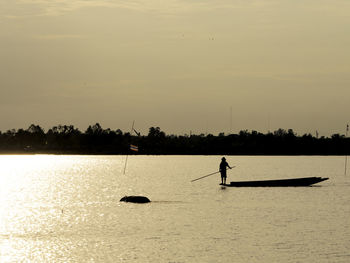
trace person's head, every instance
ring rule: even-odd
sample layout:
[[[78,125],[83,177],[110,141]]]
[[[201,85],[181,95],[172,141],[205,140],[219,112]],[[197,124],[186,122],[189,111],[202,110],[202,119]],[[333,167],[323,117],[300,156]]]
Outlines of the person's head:
[[[221,160],[223,161],[226,161],[226,158],[224,157],[223,156]]]

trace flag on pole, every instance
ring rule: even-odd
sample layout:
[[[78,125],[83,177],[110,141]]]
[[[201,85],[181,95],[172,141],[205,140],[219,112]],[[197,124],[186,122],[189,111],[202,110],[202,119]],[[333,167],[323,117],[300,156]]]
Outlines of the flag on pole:
[[[138,152],[138,146],[132,145],[130,145],[130,150]]]

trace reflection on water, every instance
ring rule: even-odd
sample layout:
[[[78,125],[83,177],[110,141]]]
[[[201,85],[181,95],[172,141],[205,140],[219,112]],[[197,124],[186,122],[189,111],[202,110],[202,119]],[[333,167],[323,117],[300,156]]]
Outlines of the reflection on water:
[[[125,156],[56,156],[52,155],[10,156],[2,155],[0,159],[0,262],[32,261],[37,262],[348,262],[350,258],[350,230],[348,220],[350,209],[350,179],[343,175],[344,157],[228,157],[228,162],[238,167],[228,172],[228,180],[270,179],[314,176],[331,177],[328,181],[322,182],[319,187],[283,188],[223,188],[218,185],[220,178],[216,175],[191,183],[193,179],[217,170],[221,156],[130,156],[126,175],[122,174]],[[148,204],[135,204],[118,202],[123,195],[145,195],[153,201]]]

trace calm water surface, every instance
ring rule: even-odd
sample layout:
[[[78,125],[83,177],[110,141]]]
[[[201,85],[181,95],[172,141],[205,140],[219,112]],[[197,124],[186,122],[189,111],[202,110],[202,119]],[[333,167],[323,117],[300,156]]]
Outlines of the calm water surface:
[[[0,262],[239,262],[350,262],[350,172],[344,177],[344,157],[255,157],[227,156],[228,163],[238,166],[228,172],[229,180],[271,179],[316,176],[331,178],[313,187],[287,188],[222,188],[218,185],[220,178],[216,175],[191,183],[190,180],[217,171],[221,156],[129,156],[126,176],[122,172],[126,156],[56,156],[52,155],[12,156],[1,155],[0,163]],[[125,195],[146,195],[153,201],[148,204],[135,204],[118,202]]]

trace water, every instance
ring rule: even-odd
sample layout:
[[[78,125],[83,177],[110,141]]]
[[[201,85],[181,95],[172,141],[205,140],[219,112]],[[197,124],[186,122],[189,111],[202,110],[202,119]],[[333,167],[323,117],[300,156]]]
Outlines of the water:
[[[220,178],[216,175],[191,183],[190,180],[217,171],[221,156],[129,156],[126,175],[122,174],[125,156],[56,156],[52,155],[12,156],[1,155],[0,163],[0,262],[244,262],[350,262],[350,174],[344,177],[344,157],[255,157],[231,156],[227,157],[229,164],[238,166],[228,172],[229,180],[271,179],[316,176],[331,178],[313,187],[287,188],[222,188],[218,185]],[[125,195],[145,195],[153,201],[148,204],[135,204],[118,202]]]

